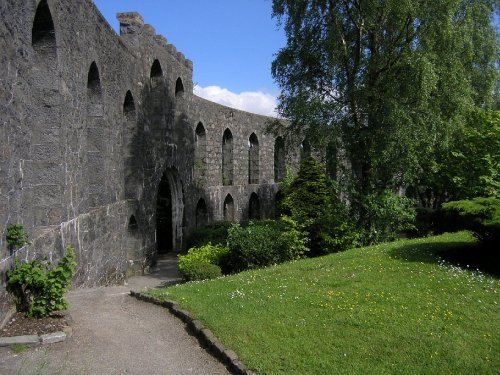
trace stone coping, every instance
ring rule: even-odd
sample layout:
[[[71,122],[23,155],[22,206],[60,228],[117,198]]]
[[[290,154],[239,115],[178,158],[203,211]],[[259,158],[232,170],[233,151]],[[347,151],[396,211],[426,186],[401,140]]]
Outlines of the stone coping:
[[[9,347],[15,345],[36,345],[40,344],[43,345],[55,343],[64,341],[68,338],[72,336],[73,330],[71,326],[73,322],[71,315],[67,312],[63,312],[69,325],[64,327],[62,331],[58,331],[51,333],[39,335],[33,335],[11,336],[0,337],[0,347]],[[15,309],[11,309],[2,323],[2,329],[4,325],[5,325],[15,312]]]
[[[154,304],[168,309],[171,313],[182,321],[187,324],[188,329],[194,334],[202,345],[218,359],[229,368],[232,373],[239,375],[257,375],[257,373],[247,369],[245,365],[241,362],[235,352],[224,347],[224,346],[217,338],[212,331],[205,327],[201,321],[195,319],[189,311],[183,310],[180,307],[175,301],[167,300],[163,301],[159,299],[140,292],[130,291],[130,295],[142,301]]]
[[[0,347],[3,347],[17,345],[36,345],[40,344],[45,345],[64,341],[72,333],[68,333],[61,331],[56,332],[47,334],[39,335],[11,336],[13,337],[0,337]]]

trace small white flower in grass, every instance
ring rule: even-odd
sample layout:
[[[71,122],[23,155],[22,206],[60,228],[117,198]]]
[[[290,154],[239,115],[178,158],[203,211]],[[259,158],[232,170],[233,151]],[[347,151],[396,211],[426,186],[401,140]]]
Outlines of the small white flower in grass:
[[[231,299],[239,298],[243,298],[245,297],[245,293],[237,289],[229,294]]]

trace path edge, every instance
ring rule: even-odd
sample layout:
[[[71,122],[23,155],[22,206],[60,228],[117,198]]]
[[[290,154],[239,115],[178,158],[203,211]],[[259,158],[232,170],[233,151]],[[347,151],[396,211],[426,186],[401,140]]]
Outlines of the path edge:
[[[164,308],[168,309],[170,313],[182,321],[187,324],[188,329],[194,334],[202,345],[213,355],[220,361],[229,368],[232,373],[239,375],[259,375],[255,372],[247,369],[245,365],[240,360],[235,352],[226,348],[217,338],[210,329],[206,328],[201,321],[198,320],[188,311],[181,309],[177,302],[169,300],[161,300],[143,293],[134,291],[130,291],[131,296],[139,300],[157,305]]]

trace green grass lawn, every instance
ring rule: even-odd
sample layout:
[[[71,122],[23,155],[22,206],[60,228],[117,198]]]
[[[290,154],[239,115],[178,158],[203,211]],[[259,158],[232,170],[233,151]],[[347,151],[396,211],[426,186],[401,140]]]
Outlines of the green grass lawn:
[[[435,253],[462,246],[473,246],[474,240],[467,232],[427,238],[401,241],[364,248],[355,249],[319,258],[302,260],[260,270],[251,271],[211,281],[191,283],[148,292],[159,298],[175,300],[205,323],[227,347],[235,350],[246,365],[262,374],[372,374],[376,373],[475,374],[498,374],[500,370],[500,281],[496,278],[446,264]]]

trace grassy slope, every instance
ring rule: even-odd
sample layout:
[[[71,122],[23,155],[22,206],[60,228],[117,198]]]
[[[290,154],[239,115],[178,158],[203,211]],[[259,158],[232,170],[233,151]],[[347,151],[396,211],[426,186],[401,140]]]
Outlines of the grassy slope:
[[[499,297],[500,283],[497,279],[443,264],[432,253],[474,241],[466,232],[422,239],[403,241],[366,248],[356,249],[320,258],[303,260],[262,270],[250,271],[208,282],[188,284],[150,292],[158,297],[177,300],[211,328],[226,346],[236,351],[247,366],[265,374],[399,373],[460,374],[498,373],[500,369],[500,304]]]

